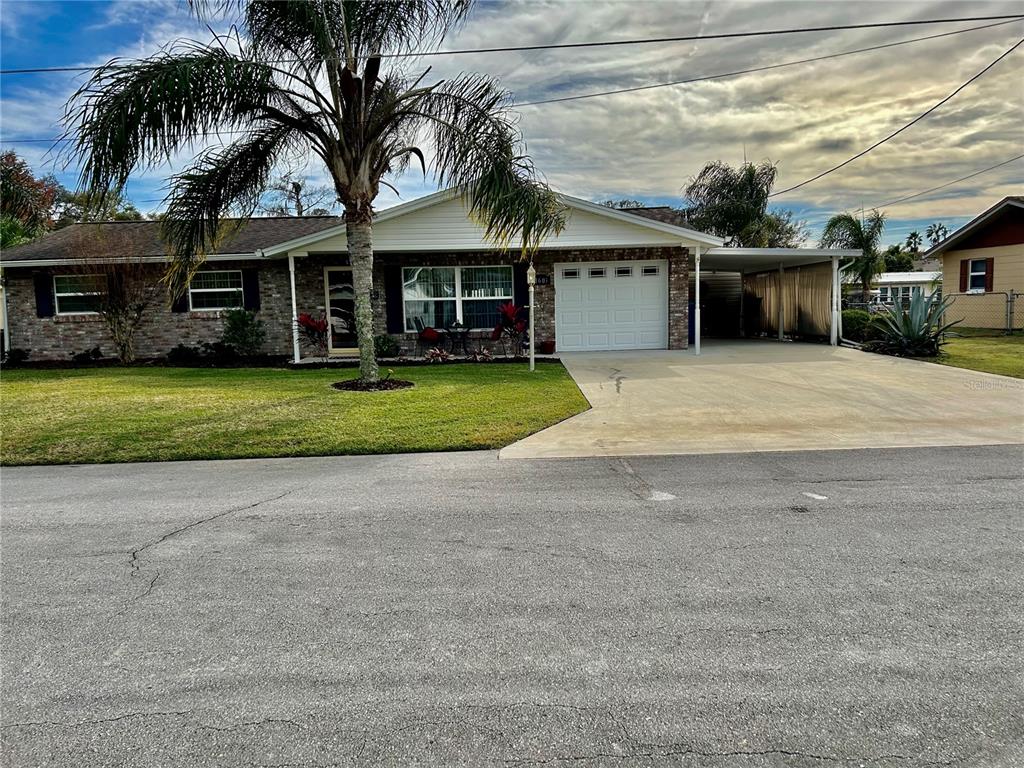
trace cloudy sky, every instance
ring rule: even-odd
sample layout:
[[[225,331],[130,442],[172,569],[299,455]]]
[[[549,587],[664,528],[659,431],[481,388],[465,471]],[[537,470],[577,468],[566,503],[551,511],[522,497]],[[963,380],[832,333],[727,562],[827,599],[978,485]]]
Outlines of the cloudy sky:
[[[1022,21],[876,51],[728,78],[573,101],[517,108],[529,152],[554,188],[587,199],[636,198],[651,204],[680,205],[680,188],[708,161],[772,160],[780,167],[778,189],[793,185],[848,158],[925,111],[1024,37]],[[861,23],[1022,13],[1018,2],[586,2],[528,0],[480,4],[469,22],[445,44],[450,49],[670,36]],[[1024,45],[930,117],[852,165],[774,201],[809,222],[815,234],[831,212],[874,207],[945,183],[1024,153],[1024,49]],[[431,57],[431,79],[466,71],[492,73],[522,102],[715,75],[976,27],[993,22],[965,23],[679,43]],[[2,68],[96,64],[114,57],[141,57],[180,37],[209,38],[177,0],[82,2],[5,0],[0,6]],[[72,73],[3,76],[0,80],[0,146],[17,149],[39,173],[54,170],[65,184],[74,186],[74,168],[64,169],[47,143],[22,141],[57,136],[65,102],[83,76]],[[928,196],[885,208],[890,220],[886,240],[891,243],[932,221],[944,221],[951,230],[1005,195],[1023,192],[1024,159]],[[172,166],[140,175],[129,184],[129,195],[143,211],[159,210],[166,176],[189,160],[184,156]],[[435,189],[421,174],[411,173],[394,182],[405,201]],[[384,191],[379,208],[399,202],[395,193]]]

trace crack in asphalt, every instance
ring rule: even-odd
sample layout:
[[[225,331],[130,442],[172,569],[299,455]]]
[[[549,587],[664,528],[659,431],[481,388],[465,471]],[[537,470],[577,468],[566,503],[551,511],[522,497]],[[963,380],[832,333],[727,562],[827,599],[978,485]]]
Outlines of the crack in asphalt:
[[[293,720],[285,718],[265,718],[265,719],[254,721],[247,721],[225,726],[203,725],[196,726],[200,729],[205,730],[211,730],[219,732],[228,732],[240,729],[246,727],[261,727],[265,725],[276,724],[285,724],[300,730],[305,729],[305,726]]]
[[[102,718],[71,722],[61,721],[25,721],[0,725],[0,729],[5,729],[26,727],[49,726],[75,728],[117,722],[134,718],[167,717],[178,717],[192,714],[194,710],[182,710],[178,711],[138,712],[131,712],[107,718]]]
[[[131,575],[135,576],[141,568],[139,561],[140,555],[144,552],[151,549],[180,534],[233,513],[240,512],[255,508],[267,503],[281,499],[294,491],[290,490],[279,495],[259,500],[249,504],[231,508],[192,522],[175,529],[146,544],[134,550],[130,554],[129,564],[131,569]]]
[[[831,755],[782,749],[711,751],[687,748],[660,747],[654,744],[652,748],[622,752],[591,752],[586,754],[553,756],[549,758],[522,758],[505,760],[505,764],[547,764],[561,762],[586,761],[604,758],[621,759],[649,758],[679,756],[690,756],[714,758],[779,756],[800,758],[825,762],[845,763],[849,762],[866,763],[888,760],[908,761],[918,759],[909,756],[898,754],[887,754],[872,756],[849,756]],[[927,761],[918,764],[929,766],[949,766],[962,762],[961,758],[947,761]]]

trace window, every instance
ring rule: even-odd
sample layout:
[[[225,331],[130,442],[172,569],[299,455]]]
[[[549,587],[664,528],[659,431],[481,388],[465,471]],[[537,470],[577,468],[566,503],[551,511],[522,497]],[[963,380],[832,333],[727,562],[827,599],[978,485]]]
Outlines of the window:
[[[457,321],[470,328],[479,329],[495,328],[499,320],[498,306],[513,300],[513,279],[511,266],[486,266],[482,267],[416,267],[403,269],[403,296],[406,331],[415,332],[427,327],[446,328]]]
[[[579,279],[579,268],[567,268],[562,270],[562,277],[565,279]]]
[[[94,314],[99,311],[101,300],[105,287],[105,281],[103,275],[55,275],[54,280],[54,294],[57,314]]]
[[[603,278],[606,276],[606,272],[605,268],[590,268],[588,273],[590,278]]]
[[[631,277],[633,272],[632,267],[630,266],[626,266],[622,267],[617,267],[615,273],[617,277]]]
[[[191,280],[189,287],[190,311],[212,311],[242,307],[243,303],[242,274],[240,270],[225,270],[221,271],[204,271],[196,273]]]
[[[969,264],[968,291],[973,292],[984,292],[986,288],[986,259],[972,259]]]
[[[659,273],[659,267],[655,265],[650,266],[644,266],[642,269],[642,276],[657,276]]]

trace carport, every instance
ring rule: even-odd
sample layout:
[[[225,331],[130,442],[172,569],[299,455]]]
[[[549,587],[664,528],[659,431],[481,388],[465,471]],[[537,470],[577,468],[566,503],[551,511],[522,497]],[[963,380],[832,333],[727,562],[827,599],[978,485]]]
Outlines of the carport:
[[[702,280],[711,275],[731,274],[739,279],[738,307],[727,306],[727,312],[737,312],[738,336],[774,334],[781,342],[788,333],[804,337],[827,336],[833,346],[838,345],[841,335],[839,262],[861,255],[859,251],[850,249],[770,248],[743,248],[715,247],[705,250],[699,246],[694,249],[693,273],[694,277],[693,342],[695,354],[701,354],[702,332]]]

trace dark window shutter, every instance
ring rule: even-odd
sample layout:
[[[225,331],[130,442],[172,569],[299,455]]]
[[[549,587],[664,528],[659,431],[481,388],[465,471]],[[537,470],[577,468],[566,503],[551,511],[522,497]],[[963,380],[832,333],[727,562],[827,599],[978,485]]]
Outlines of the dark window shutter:
[[[527,276],[528,262],[522,261],[518,261],[513,264],[513,291],[514,303],[518,306],[522,307],[527,305],[529,301],[529,297],[527,281]]]
[[[241,270],[242,274],[243,300],[243,308],[249,311],[256,312],[260,310],[261,305],[258,268],[246,268]]]
[[[986,258],[985,289],[986,292],[990,292],[994,290],[994,258]]]
[[[33,277],[35,294],[37,318],[52,317],[55,313],[55,299],[53,291],[53,278],[51,274],[47,273],[35,273]]]
[[[384,279],[386,323],[387,332],[395,334],[404,332],[402,270],[400,266],[385,266],[384,271]]]
[[[171,311],[175,313],[185,313],[189,311],[189,303],[188,288],[186,287],[180,295],[173,299],[171,307]]]
[[[960,260],[960,271],[959,292],[964,293],[968,291],[968,286],[969,260]]]

